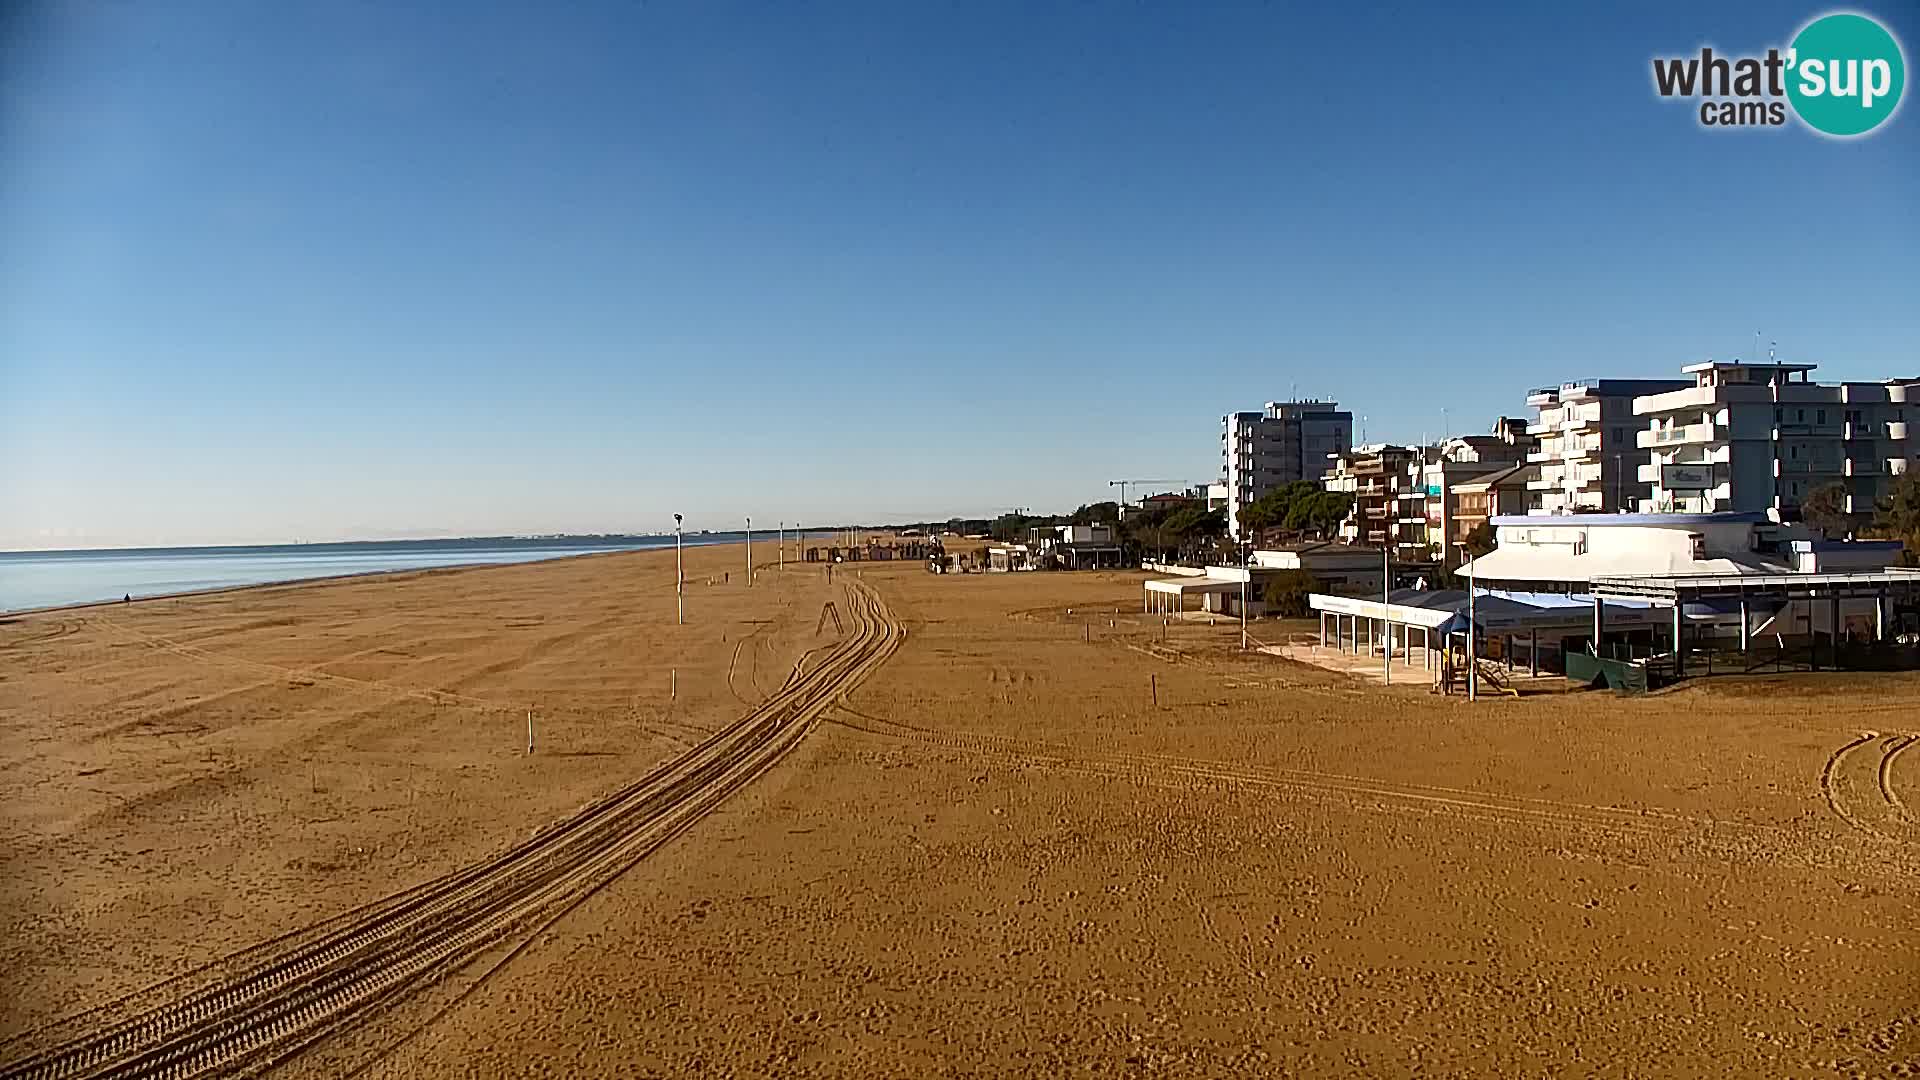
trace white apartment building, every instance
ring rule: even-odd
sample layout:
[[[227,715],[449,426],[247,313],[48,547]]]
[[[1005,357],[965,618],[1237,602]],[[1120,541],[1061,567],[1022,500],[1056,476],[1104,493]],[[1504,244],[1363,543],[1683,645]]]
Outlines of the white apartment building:
[[[1909,410],[1920,410],[1920,378],[1872,383],[1817,384],[1809,378],[1816,364],[1704,362],[1683,368],[1694,384],[1688,388],[1636,398],[1633,409],[1646,426],[1636,437],[1652,456],[1638,476],[1651,486],[1640,508],[1649,512],[1772,512],[1791,518],[1811,492],[1836,482],[1844,488],[1849,513],[1870,514],[1898,474],[1920,466],[1920,443],[1908,439]]]
[[[1526,403],[1538,412],[1528,430],[1539,442],[1526,460],[1539,467],[1539,475],[1528,482],[1530,497],[1529,513],[1556,514],[1628,511],[1650,496],[1650,484],[1640,479],[1640,467],[1650,462],[1650,451],[1635,438],[1644,421],[1634,415],[1635,398],[1686,389],[1689,380],[1585,379],[1530,391]]]
[[[1496,473],[1506,472],[1526,462],[1535,442],[1525,422],[1502,417],[1496,424],[1493,434],[1454,437],[1417,451],[1407,465],[1408,475],[1395,494],[1397,506],[1390,518],[1396,558],[1417,561],[1436,561],[1451,567],[1464,557],[1458,548],[1465,534],[1454,525],[1459,511],[1458,485]]]
[[[1231,535],[1237,540],[1241,535],[1237,512],[1267,492],[1298,480],[1319,481],[1330,455],[1347,452],[1352,442],[1352,415],[1331,401],[1267,402],[1262,412],[1240,412],[1222,416],[1222,450],[1225,482],[1229,495],[1227,517]]]

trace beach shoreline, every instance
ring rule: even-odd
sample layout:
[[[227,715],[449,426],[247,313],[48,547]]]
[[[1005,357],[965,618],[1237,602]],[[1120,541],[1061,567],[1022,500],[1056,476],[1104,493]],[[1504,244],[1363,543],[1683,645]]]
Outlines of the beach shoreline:
[[[258,590],[329,585],[375,579],[400,580],[408,576],[496,569],[570,561],[603,556],[643,554],[673,550],[673,544],[659,546],[587,551],[508,561],[487,561],[386,569],[376,569],[219,586],[203,589],[181,590],[124,598],[111,598],[15,609],[0,608],[0,622],[25,617],[207,597]],[[744,540],[687,542],[685,548],[707,550],[743,545]],[[756,548],[763,542],[755,540]]]

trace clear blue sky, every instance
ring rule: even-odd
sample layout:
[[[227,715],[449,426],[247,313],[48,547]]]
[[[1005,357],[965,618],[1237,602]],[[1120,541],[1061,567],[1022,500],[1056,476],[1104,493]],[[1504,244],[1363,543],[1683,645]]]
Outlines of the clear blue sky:
[[[1749,353],[1755,329],[1830,379],[1920,374],[1920,121],[1912,101],[1876,136],[1842,144],[1799,128],[1715,133],[1651,91],[1650,57],[1782,45],[1819,7],[1767,3],[1453,6],[905,3],[721,4],[120,3],[0,4],[0,548],[518,531],[660,530],[679,509],[698,527],[1063,508],[1109,496],[1108,478],[1214,478],[1220,414],[1294,393],[1337,397],[1380,439],[1484,430],[1532,386],[1587,375],[1666,376],[1686,362]],[[1914,60],[1920,17],[1907,2],[1863,7],[1892,26]]]

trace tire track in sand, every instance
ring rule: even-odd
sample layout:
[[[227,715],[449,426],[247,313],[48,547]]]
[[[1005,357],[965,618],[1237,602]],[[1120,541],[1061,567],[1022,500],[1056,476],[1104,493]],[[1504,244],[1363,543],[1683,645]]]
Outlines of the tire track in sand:
[[[1834,751],[1824,763],[1819,780],[1821,792],[1831,811],[1855,832],[1882,842],[1903,845],[1912,843],[1914,824],[1895,784],[1895,767],[1905,750],[1920,737],[1906,732],[1883,733],[1867,730]],[[1872,743],[1878,750],[1878,758],[1860,752]]]
[[[1895,815],[1903,821],[1911,823],[1911,818],[1892,781],[1893,766],[1901,754],[1920,739],[1920,735],[1908,735],[1890,745],[1882,757],[1878,771],[1878,782],[1883,798],[1893,809]]]
[[[1067,744],[987,734],[938,731],[868,714],[843,704],[828,715],[832,723],[875,736],[921,744],[1056,773],[1135,781],[1158,787],[1189,790],[1229,787],[1269,791],[1333,802],[1361,812],[1433,815],[1503,826],[1534,826],[1590,838],[1604,837],[1641,842],[1659,841],[1703,847],[1725,857],[1799,862],[1811,866],[1857,868],[1859,863],[1901,877],[1920,876],[1920,866],[1905,859],[1886,859],[1884,850],[1856,852],[1835,849],[1790,827],[1699,817],[1665,809],[1610,806],[1300,769],[1237,766],[1231,763],[1154,754],[1095,750]]]
[[[845,595],[856,627],[810,674],[794,673],[784,690],[687,754],[493,858],[358,910],[320,930],[162,984],[119,1004],[91,1011],[0,1046],[0,1076],[46,1078],[108,1075],[174,1077],[266,1071],[342,1027],[370,1019],[416,987],[448,975],[490,949],[546,927],[763,774],[809,733],[825,711],[893,654],[906,634],[871,588],[850,580]]]

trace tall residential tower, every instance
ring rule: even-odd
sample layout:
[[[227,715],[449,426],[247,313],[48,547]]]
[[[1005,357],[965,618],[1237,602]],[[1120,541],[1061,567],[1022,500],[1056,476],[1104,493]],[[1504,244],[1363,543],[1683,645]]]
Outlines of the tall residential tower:
[[[1241,539],[1238,511],[1269,491],[1298,480],[1319,481],[1328,466],[1328,457],[1351,449],[1353,416],[1331,401],[1267,402],[1263,412],[1238,412],[1223,417],[1222,447],[1225,483],[1229,493],[1228,522],[1233,538]]]

